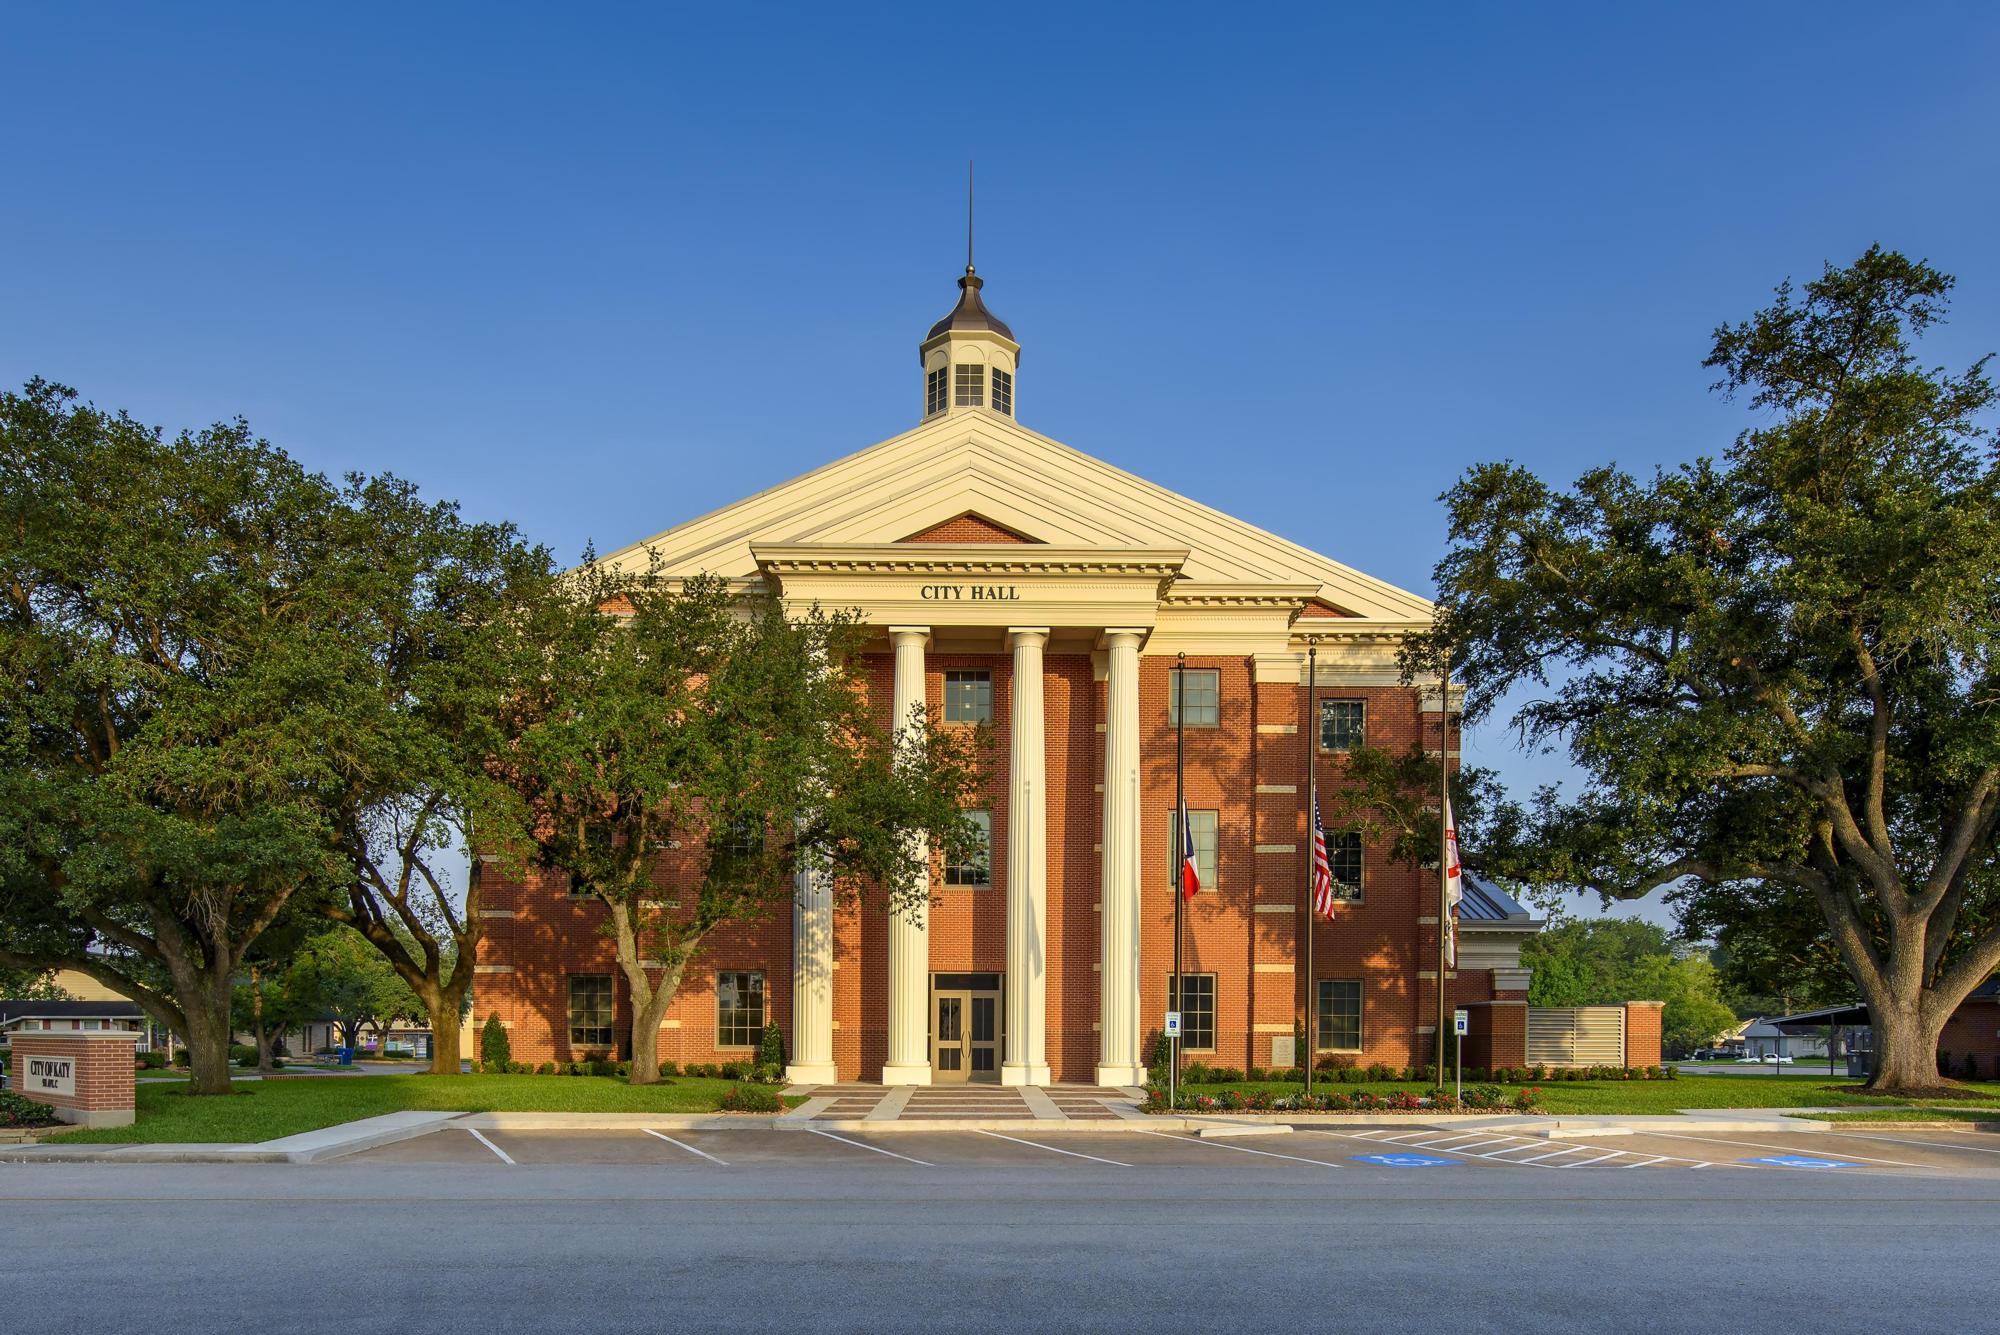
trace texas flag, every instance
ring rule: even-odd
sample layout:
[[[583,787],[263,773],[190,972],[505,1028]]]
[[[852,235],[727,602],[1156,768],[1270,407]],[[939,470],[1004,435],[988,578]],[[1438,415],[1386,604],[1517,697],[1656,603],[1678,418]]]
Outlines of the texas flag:
[[[1448,795],[1444,805],[1444,878],[1447,909],[1444,927],[1446,946],[1446,967],[1456,968],[1459,906],[1462,899],[1462,872],[1457,834]]]
[[[1181,890],[1184,899],[1191,900],[1201,887],[1197,866],[1196,851],[1187,809],[1183,799],[1179,815],[1182,849],[1182,858],[1180,870]]]

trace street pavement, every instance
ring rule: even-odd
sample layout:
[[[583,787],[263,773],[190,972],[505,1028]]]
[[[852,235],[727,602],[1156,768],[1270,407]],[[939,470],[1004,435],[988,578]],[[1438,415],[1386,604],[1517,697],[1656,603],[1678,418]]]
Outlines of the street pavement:
[[[152,1332],[183,1326],[276,1332],[1257,1330],[1404,1331],[1958,1332],[1985,1327],[1997,1296],[1990,1262],[2000,1241],[2000,1135],[1887,1128],[1826,1133],[1672,1131],[1550,1140],[1508,1129],[1395,1127],[1215,1138],[1136,1132],[523,1131],[450,1129],[317,1165],[0,1164],[0,1328],[10,1332]]]

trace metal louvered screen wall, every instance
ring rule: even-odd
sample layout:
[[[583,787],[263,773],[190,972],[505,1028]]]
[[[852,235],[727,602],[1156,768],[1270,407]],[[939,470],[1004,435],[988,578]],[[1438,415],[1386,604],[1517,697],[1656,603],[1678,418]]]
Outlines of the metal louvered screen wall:
[[[1526,1058],[1530,1065],[1566,1066],[1625,1065],[1625,1009],[1619,1005],[1561,1008],[1528,1008]]]

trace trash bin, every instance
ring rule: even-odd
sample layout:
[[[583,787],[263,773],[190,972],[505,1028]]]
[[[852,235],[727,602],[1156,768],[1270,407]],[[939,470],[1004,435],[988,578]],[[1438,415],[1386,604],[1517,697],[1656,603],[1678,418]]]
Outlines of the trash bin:
[[[352,1066],[354,1059],[354,1048],[344,1046],[338,1049],[338,1064],[342,1066]]]
[[[1850,1078],[1865,1079],[1870,1075],[1869,1062],[1871,1053],[1849,1049],[1846,1055],[1846,1066],[1847,1074]]]

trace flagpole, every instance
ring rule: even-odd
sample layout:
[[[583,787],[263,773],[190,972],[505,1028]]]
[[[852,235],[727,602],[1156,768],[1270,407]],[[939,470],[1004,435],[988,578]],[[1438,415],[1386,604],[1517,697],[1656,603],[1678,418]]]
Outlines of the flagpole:
[[[1317,987],[1314,973],[1313,948],[1316,923],[1316,906],[1314,901],[1316,793],[1316,719],[1314,715],[1316,678],[1316,643],[1309,643],[1306,704],[1301,731],[1305,734],[1305,764],[1308,778],[1304,836],[1306,901],[1304,954],[1306,1003],[1305,1042],[1301,1062],[1304,1093],[1310,1095],[1317,1036]]]
[[[1176,733],[1176,798],[1173,817],[1174,835],[1170,855],[1173,872],[1171,878],[1174,909],[1174,941],[1172,1010],[1182,1012],[1185,1000],[1183,977],[1183,937],[1185,896],[1182,881],[1183,851],[1191,839],[1184,795],[1184,739],[1185,717],[1183,692],[1186,655],[1177,653],[1174,686]],[[1171,1038],[1172,1072],[1170,1079],[1170,1107],[1177,1107],[1178,1076],[1181,1058],[1182,1035],[1176,1034]]]
[[[1438,886],[1437,1022],[1436,1039],[1435,1087],[1442,1090],[1445,1052],[1445,1027],[1447,1020],[1446,978],[1447,972],[1447,933],[1450,927],[1449,880],[1450,876],[1449,839],[1449,695],[1450,651],[1448,645],[1441,647],[1440,703],[1440,876]]]

